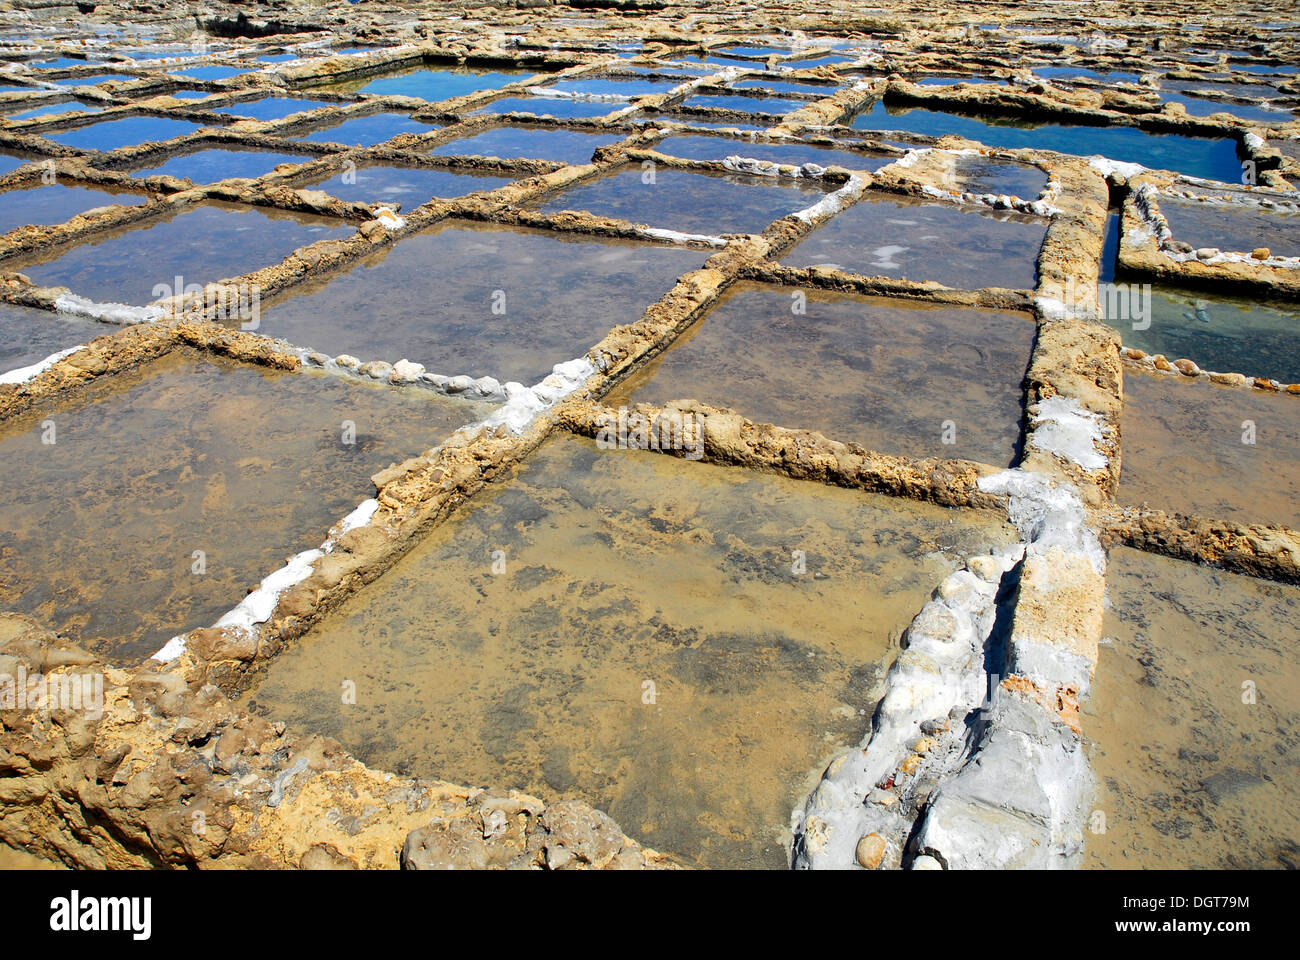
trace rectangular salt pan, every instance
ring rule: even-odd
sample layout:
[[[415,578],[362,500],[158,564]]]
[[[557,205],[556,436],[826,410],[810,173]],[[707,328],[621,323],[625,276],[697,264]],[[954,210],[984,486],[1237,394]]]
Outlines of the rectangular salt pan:
[[[603,241],[565,234],[474,225],[452,220],[363,259],[343,273],[323,277],[264,310],[260,332],[333,355],[348,353],[363,359],[411,359],[437,374],[483,376],[532,385],[550,373],[553,366],[582,355],[614,326],[635,322],[649,305],[672,289],[679,275],[699,267],[709,253],[648,244]]]
[[[286,556],[318,545],[330,527],[373,493],[370,474],[425,450],[471,418],[473,407],[423,391],[400,392],[319,374],[280,373],[179,351],[129,372],[97,381],[56,403],[47,403],[0,427],[0,551],[5,557],[5,576],[0,579],[0,607],[25,613],[119,663],[142,660],[182,630],[209,625],[242,600],[247,588],[282,565]]]
[[[209,201],[163,217],[149,219],[112,232],[95,234],[91,239],[57,248],[44,256],[31,258],[20,269],[39,285],[69,287],[73,293],[101,303],[147,304],[160,297],[155,288],[168,287],[163,296],[176,296],[175,277],[181,276],[185,286],[233,278],[280,262],[296,249],[322,239],[340,239],[353,235],[356,228],[332,219]]]
[[[889,657],[889,635],[905,625],[950,567],[940,550],[981,549],[1008,536],[999,523],[970,524],[941,509],[644,453],[599,449],[589,441],[558,439],[535,452],[516,477],[487,491],[275,661],[248,705],[300,729],[335,737],[377,769],[524,791],[548,800],[581,799],[609,813],[630,836],[702,867],[786,868],[790,813],[835,751],[857,741],[870,724],[876,686]],[[344,677],[358,677],[358,710],[339,705],[338,686]],[[806,552],[807,574],[791,573],[792,549]],[[493,574],[493,550],[507,559]]]
[[[732,288],[708,314],[681,335],[673,346],[612,391],[608,404],[663,403],[688,398],[737,411],[750,419],[795,429],[815,429],[836,440],[857,442],[880,453],[913,457],[963,458],[1009,467],[1017,456],[1023,407],[1022,384],[1036,329],[1028,316],[997,311],[923,305],[907,301],[831,294],[742,283]]]

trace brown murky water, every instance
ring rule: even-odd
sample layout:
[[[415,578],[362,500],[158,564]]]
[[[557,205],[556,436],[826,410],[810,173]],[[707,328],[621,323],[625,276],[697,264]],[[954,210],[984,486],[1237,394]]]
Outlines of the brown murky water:
[[[1124,548],[1112,550],[1107,580],[1109,606],[1104,629],[1114,641],[1103,645],[1090,700],[1084,706],[1083,722],[1099,787],[1096,809],[1105,817],[1104,832],[1088,832],[1085,865],[1096,868],[1253,869],[1300,867],[1300,669],[1294,655],[1300,640],[1300,588],[1248,578]]]
[[[631,836],[706,867],[785,867],[791,814],[835,750],[858,740],[867,727],[897,636],[951,566],[943,550],[981,550],[1011,537],[1005,525],[937,508],[648,453],[598,449],[594,442],[566,437],[545,444],[513,478],[495,485],[273,663],[248,705],[299,728],[336,737],[373,767],[555,798],[580,798],[607,811]],[[805,551],[806,572],[794,573],[795,550]],[[343,703],[349,681],[355,684],[355,704]]]
[[[734,409],[753,420],[794,428],[817,429],[833,439],[858,442],[883,453],[920,457],[968,458],[1000,466],[1011,466],[1018,448],[1023,407],[1022,384],[1036,329],[1028,316],[987,310],[967,309],[742,283],[734,286],[704,318],[682,334],[674,346],[616,388],[606,402],[612,405],[691,398]]]
[[[122,663],[148,657],[177,632],[212,623],[290,555],[319,544],[330,527],[375,491],[368,478],[377,470],[434,446],[455,428],[482,415],[483,407],[422,391],[397,391],[320,374],[278,373],[179,351],[141,368],[87,386],[62,405],[41,407],[0,427],[0,609],[23,612]],[[344,443],[344,420],[354,423],[354,443]]]
[[[1300,525],[1300,405],[1296,397],[1214,385],[1210,383],[1125,370],[1124,381],[1125,406],[1122,419],[1123,461],[1117,499],[1126,504],[1148,503],[1151,507],[1245,522]]]

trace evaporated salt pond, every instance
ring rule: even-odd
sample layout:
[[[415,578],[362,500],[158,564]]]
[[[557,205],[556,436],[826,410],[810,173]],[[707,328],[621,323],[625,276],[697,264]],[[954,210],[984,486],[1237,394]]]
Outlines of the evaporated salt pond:
[[[67,317],[48,311],[0,301],[0,374],[39,363],[54,354],[88,342],[96,337],[114,332],[115,328],[109,325]]]
[[[792,48],[786,47],[751,45],[737,45],[717,48],[718,52],[740,57],[749,57],[765,59],[771,56],[787,57],[793,52]]]
[[[1137,83],[1140,78],[1140,74],[1117,71],[1103,73],[1082,67],[1064,66],[1048,67],[1035,67],[1032,71],[1035,75],[1049,79],[1089,79],[1106,83]]]
[[[32,156],[27,156],[15,155],[7,153],[0,153],[0,175],[4,175],[37,158]]]
[[[282,119],[296,113],[339,104],[333,101],[285,97],[264,97],[256,100],[250,100],[212,108],[214,112],[263,121]]]
[[[1156,375],[1128,369],[1124,370],[1124,406],[1121,425],[1124,451],[1117,501],[1134,506],[1146,501],[1153,508],[1247,523],[1269,523],[1300,527],[1300,404],[1294,396],[1188,381],[1179,375]],[[1253,425],[1253,443],[1243,441],[1251,438],[1247,420]]]
[[[1293,74],[1299,72],[1300,68],[1292,65],[1246,64],[1232,64],[1232,68],[1240,72],[1259,74]]]
[[[841,85],[834,83],[819,83],[812,81],[784,81],[761,77],[752,77],[745,79],[733,81],[726,84],[730,88],[743,90],[750,89],[769,90],[775,92],[803,94],[812,94],[819,98],[829,97],[839,90]]]
[[[824,66],[838,66],[853,62],[858,58],[839,54],[829,54],[818,57],[787,61],[786,64],[793,69],[802,70],[811,69]]]
[[[715,73],[718,68],[739,66],[749,69],[763,69],[763,64],[749,59],[716,55],[704,55],[692,54],[685,56],[678,60],[669,62],[668,66],[683,69],[691,69],[698,70],[703,73]]]
[[[318,86],[316,89],[353,93],[408,96],[436,102],[481,91],[495,89],[536,75],[537,71],[525,69],[503,69],[481,70],[463,67],[441,66],[417,66]]]
[[[854,129],[906,131],[935,137],[958,135],[991,147],[1007,149],[1032,148],[1082,156],[1098,154],[1114,159],[1231,183],[1240,181],[1241,167],[1235,142],[1225,138],[1216,139],[1152,133],[1133,127],[1039,123],[1003,117],[965,115],[877,102],[869,111],[859,115],[851,124]]]
[[[697,116],[684,114],[676,114],[671,111],[662,112],[654,111],[646,111],[649,115],[661,117],[665,120],[694,129],[749,132],[766,130],[765,126],[734,121],[713,122],[700,120]]]
[[[1289,122],[1292,118],[1290,110],[1218,101],[1175,93],[1161,92],[1161,101],[1181,103],[1188,115],[1200,117],[1206,117],[1222,112],[1247,120],[1256,121],[1272,125],[1278,125]]]
[[[630,98],[666,93],[678,86],[682,81],[670,79],[609,76],[598,76],[567,80],[546,84],[545,89],[582,96],[612,96]]]
[[[402,167],[379,164],[361,166],[349,165],[341,172],[306,181],[299,188],[323,190],[341,200],[366,203],[400,203],[403,211],[407,212],[435,197],[442,198],[458,197],[471,193],[496,189],[513,181],[509,178],[423,167]]]
[[[1300,159],[1300,137],[1292,140],[1282,139],[1278,139],[1269,141],[1269,146],[1276,148],[1281,153],[1294,159]]]
[[[46,60],[31,61],[30,66],[42,70],[54,70],[88,66],[93,62],[84,58],[63,56]]]
[[[814,101],[751,95],[732,95],[704,93],[687,97],[679,106],[683,108],[714,108],[749,113],[781,115],[800,109]]]
[[[1036,329],[1027,315],[741,283],[732,288],[708,314],[681,335],[672,347],[611,391],[609,405],[694,399],[734,410],[752,420],[793,428],[814,429],[837,441],[855,441],[881,453],[914,457],[964,458],[1007,467],[1016,460],[1023,412],[1022,384]]]
[[[102,84],[107,82],[132,81],[141,79],[137,76],[121,74],[99,74],[97,75],[65,78],[52,81],[58,86],[85,86]]]
[[[569,164],[591,163],[595,149],[618,142],[623,138],[617,134],[605,134],[545,127],[521,126],[501,126],[491,128],[470,136],[456,139],[436,146],[430,152],[437,155],[460,156],[494,156],[505,159],[521,158],[546,160]]]
[[[956,206],[869,192],[863,199],[820,226],[782,258],[782,263],[792,267],[829,266],[861,275],[899,277],[917,281],[936,281],[957,289],[996,287],[1031,290],[1036,284],[1036,261],[1047,227],[1046,221],[1023,214],[990,210],[981,206]]]
[[[362,116],[358,116],[311,127],[307,133],[292,134],[291,139],[323,143],[336,143],[352,146],[371,146],[385,142],[400,134],[423,134],[438,129],[438,125],[416,120],[404,113],[390,112],[381,112]]]
[[[961,190],[977,195],[1008,195],[1027,200],[1037,199],[1047,187],[1049,180],[1047,173],[1041,169],[1031,165],[979,157],[964,156],[957,159],[955,174]]]
[[[202,81],[212,81],[225,79],[249,72],[247,68],[218,65],[202,65],[169,70],[168,73]]]
[[[300,246],[324,239],[340,239],[355,234],[354,226],[322,217],[222,202],[206,202],[117,230],[99,233],[77,244],[60,247],[46,255],[28,260],[19,269],[39,285],[69,287],[73,293],[101,302],[143,305],[158,298],[153,288],[160,283],[174,287],[174,277],[182,276],[186,284],[230,279],[279,262]]]
[[[0,235],[24,225],[46,225],[61,224],[76,216],[97,208],[114,205],[133,206],[146,203],[149,198],[145,195],[116,190],[55,184],[10,190],[0,192]]]
[[[275,372],[176,349],[162,359],[78,389],[55,404],[42,405],[0,427],[0,554],[4,559],[0,598],[4,609],[27,613],[80,643],[94,646],[115,662],[139,661],[182,630],[211,624],[291,554],[318,545],[329,528],[373,492],[370,474],[437,444],[454,429],[477,416],[475,407],[424,391],[396,391],[321,374]],[[195,550],[203,550],[204,574],[192,573]],[[355,443],[344,443],[345,420],[354,424]],[[53,423],[55,444],[41,442]]]
[[[285,153],[258,149],[216,147],[201,145],[196,148],[171,154],[163,163],[128,171],[134,176],[166,175],[190,180],[197,184],[206,184],[234,177],[245,178],[257,178],[272,172],[279,164],[301,164],[316,158],[310,155]]]
[[[1105,833],[1085,831],[1085,866],[1102,869],[1294,869],[1300,860],[1300,680],[1294,653],[1300,638],[1300,588],[1249,578],[1125,548],[1111,550],[1107,579],[1108,608],[1103,630],[1114,639],[1102,647],[1090,698],[1083,705],[1082,723],[1098,785],[1095,807],[1105,815]],[[1252,703],[1243,702],[1246,683],[1254,686]]]
[[[582,355],[615,325],[636,321],[645,308],[672,289],[679,275],[700,267],[710,252],[639,243],[605,241],[539,230],[525,230],[449,221],[368,256],[343,273],[318,279],[262,311],[261,333],[332,354],[348,352],[362,359],[411,359],[442,375],[492,376],[503,382],[537,383],[556,365]]]
[[[565,437],[546,444],[510,479],[492,485],[378,579],[278,657],[247,704],[298,729],[333,737],[376,768],[586,802],[608,812],[628,834],[655,848],[709,867],[786,867],[790,816],[833,754],[865,732],[898,634],[952,565],[940,550],[981,551],[1012,538],[1002,523],[922,505],[647,453],[598,449],[594,442]],[[341,704],[340,684],[356,683],[356,705]],[[806,551],[806,574],[792,573],[793,550]],[[491,573],[498,549],[506,572]]]
[[[897,158],[892,155],[878,151],[852,151],[796,142],[764,143],[720,137],[695,135],[668,136],[653,148],[657,151],[667,155],[696,160],[722,161],[730,155],[799,166],[812,162],[820,166],[840,166],[848,169],[874,172]]]
[[[1161,80],[1161,90],[1168,90],[1216,95],[1251,97],[1275,99],[1285,95],[1274,85],[1262,83],[1238,83],[1200,80],[1194,81]]]
[[[103,108],[97,105],[84,103],[77,101],[62,101],[48,103],[29,109],[14,113],[3,114],[3,119],[7,121],[20,121],[34,119],[38,117],[50,117],[63,113],[71,114],[99,112]]]
[[[99,121],[60,132],[48,131],[42,134],[49,139],[77,149],[108,151],[152,141],[164,141],[200,130],[200,125],[193,122],[169,118],[139,115],[122,118]]]
[[[916,84],[926,86],[948,86],[963,83],[986,85],[1004,85],[1006,81],[978,75],[931,75],[918,78],[905,78]]]
[[[680,83],[684,80],[695,79],[708,72],[696,66],[684,64],[676,64],[657,63],[648,65],[628,64],[619,64],[618,69],[621,74],[648,76],[675,79]]]
[[[1149,317],[1136,319],[1117,302],[1113,311],[1108,307],[1103,289],[1101,301],[1102,317],[1120,332],[1124,346],[1140,349],[1149,354],[1163,354],[1169,359],[1189,358],[1205,369],[1271,378],[1285,384],[1300,382],[1300,307],[1281,303],[1271,303],[1152,284]]]
[[[1158,199],[1159,210],[1168,222],[1173,239],[1185,242],[1196,248],[1213,247],[1227,251],[1248,253],[1259,247],[1268,248],[1274,256],[1300,257],[1300,212],[1273,212],[1256,206],[1239,203],[1217,203],[1208,201],[1164,196]]]
[[[529,204],[545,213],[573,210],[692,234],[759,233],[775,220],[820,201],[826,194],[826,187],[817,182],[703,173],[666,168],[655,169],[651,183],[640,165],[621,168],[574,185],[549,198]]]
[[[473,111],[469,115],[498,114],[503,115],[516,113],[540,116],[551,116],[559,119],[601,117],[613,111],[627,108],[627,103],[533,96],[499,98]]]

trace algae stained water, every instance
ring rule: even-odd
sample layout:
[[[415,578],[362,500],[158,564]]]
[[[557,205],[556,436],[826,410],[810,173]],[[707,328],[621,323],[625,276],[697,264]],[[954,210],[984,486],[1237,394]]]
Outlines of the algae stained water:
[[[1009,531],[997,521],[954,522],[950,511],[644,453],[600,449],[591,441],[562,438],[543,447],[517,475],[477,499],[462,518],[438,529],[363,595],[349,602],[277,662],[247,703],[289,723],[336,737],[374,766],[392,771],[521,789],[540,796],[583,799],[605,809],[631,836],[692,863],[709,866],[785,867],[791,813],[833,752],[857,740],[866,729],[900,630],[961,553],[1004,542]],[[339,683],[356,681],[356,707],[339,704]],[[804,574],[792,559],[803,550]]]

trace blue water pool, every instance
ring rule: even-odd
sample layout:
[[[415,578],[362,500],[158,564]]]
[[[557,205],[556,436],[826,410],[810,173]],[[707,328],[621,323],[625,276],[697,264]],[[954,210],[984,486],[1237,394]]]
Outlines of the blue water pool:
[[[917,107],[886,107],[883,101],[877,101],[870,110],[853,119],[851,127],[862,130],[900,130],[931,136],[958,135],[994,147],[1009,149],[1035,148],[1082,156],[1099,154],[1108,158],[1225,182],[1240,181],[1241,169],[1235,141],[1224,138],[1215,139],[1151,133],[1134,127],[1117,126],[1107,127],[1047,123],[1037,124],[992,117],[987,118],[936,111]]]

